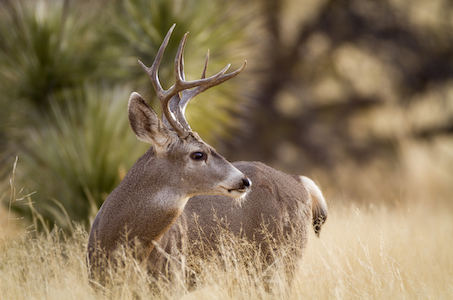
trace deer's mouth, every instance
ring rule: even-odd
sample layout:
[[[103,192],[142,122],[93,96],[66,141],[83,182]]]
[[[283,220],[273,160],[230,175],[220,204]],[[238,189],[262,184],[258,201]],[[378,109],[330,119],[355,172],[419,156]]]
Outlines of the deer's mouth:
[[[226,189],[227,193],[227,196],[234,198],[241,198],[243,197],[249,192],[250,188],[246,187],[242,188],[232,189]]]
[[[243,189],[229,189],[227,190],[229,194],[236,193],[240,193],[242,194],[247,192],[249,190],[245,188],[241,188]]]
[[[227,191],[227,196],[234,198],[239,198],[244,197],[251,188],[252,183],[251,182],[248,178],[244,178],[239,186],[235,188],[227,188],[223,186],[221,187]]]

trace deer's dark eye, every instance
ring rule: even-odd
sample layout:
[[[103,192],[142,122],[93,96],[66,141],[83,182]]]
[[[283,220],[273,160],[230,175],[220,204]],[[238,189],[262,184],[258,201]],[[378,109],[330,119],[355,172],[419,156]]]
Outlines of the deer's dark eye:
[[[207,157],[205,153],[201,152],[195,152],[191,154],[191,158],[194,160],[206,160]]]

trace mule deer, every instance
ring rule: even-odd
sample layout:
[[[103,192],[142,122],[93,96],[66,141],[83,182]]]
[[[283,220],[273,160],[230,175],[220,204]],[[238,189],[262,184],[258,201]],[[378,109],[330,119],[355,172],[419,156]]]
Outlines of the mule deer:
[[[244,69],[246,62],[234,72],[226,74],[229,65],[213,76],[206,78],[209,51],[200,80],[185,81],[183,61],[183,54],[187,33],[181,40],[175,60],[175,84],[167,90],[163,89],[158,78],[158,69],[175,24],[166,36],[151,67],[147,67],[139,61],[149,76],[160,101],[162,109],[162,122],[140,95],[134,92],[129,99],[128,110],[130,124],[138,139],[151,143],[151,147],[135,164],[102,205],[92,225],[88,243],[88,265],[91,279],[102,281],[103,269],[115,250],[122,245],[135,248],[135,256],[147,262],[150,272],[157,275],[166,268],[168,261],[161,251],[163,249],[172,255],[180,254],[182,241],[187,244],[199,238],[197,226],[201,226],[204,233],[202,240],[215,248],[215,214],[229,222],[229,231],[264,243],[264,237],[260,236],[259,231],[263,222],[267,223],[272,234],[284,237],[291,236],[294,224],[301,228],[302,242],[300,249],[304,247],[310,221],[318,234],[327,214],[325,202],[320,190],[311,180],[305,177],[288,175],[258,162],[239,162],[231,164],[192,131],[184,116],[185,109],[189,101],[198,94],[236,76]],[[236,201],[244,199],[242,206],[232,205]]]

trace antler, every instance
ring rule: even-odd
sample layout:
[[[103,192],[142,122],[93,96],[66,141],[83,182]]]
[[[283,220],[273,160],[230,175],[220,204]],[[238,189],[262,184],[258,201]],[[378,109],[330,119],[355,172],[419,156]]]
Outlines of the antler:
[[[201,79],[190,81],[185,81],[183,55],[186,40],[188,33],[185,34],[179,45],[175,60],[175,84],[167,90],[162,89],[158,76],[158,71],[165,49],[168,44],[171,35],[176,25],[175,23],[168,32],[162,44],[159,49],[151,68],[146,67],[139,59],[139,62],[148,75],[159,99],[162,109],[164,121],[168,121],[169,125],[174,129],[181,138],[187,137],[191,129],[184,116],[185,109],[189,101],[194,97],[204,91],[236,76],[245,68],[246,61],[240,68],[233,72],[225,74],[230,66],[230,64],[213,76],[206,78],[206,73],[209,57],[209,50],[207,55],[205,64]]]

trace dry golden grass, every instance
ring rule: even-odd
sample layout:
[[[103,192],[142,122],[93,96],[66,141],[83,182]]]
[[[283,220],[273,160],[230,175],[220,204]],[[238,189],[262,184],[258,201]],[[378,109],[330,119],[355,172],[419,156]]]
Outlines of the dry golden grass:
[[[453,246],[453,223],[450,211],[423,206],[416,208],[387,209],[386,207],[365,211],[352,207],[335,208],[331,210],[330,222],[326,224],[324,235],[320,240],[312,240],[307,251],[295,285],[294,294],[307,295],[311,298],[325,299],[450,299],[453,294],[453,256],[451,250]]]
[[[66,239],[55,231],[36,238],[26,237],[19,241],[2,240],[0,247],[0,299],[123,299],[161,298],[208,299],[422,299],[451,299],[453,292],[453,226],[452,211],[424,204],[414,207],[389,208],[385,206],[365,209],[351,205],[336,205],[331,203],[329,218],[319,239],[311,233],[309,243],[291,286],[286,283],[282,272],[278,270],[272,281],[271,292],[266,292],[259,266],[254,269],[253,254],[247,252],[248,246],[234,241],[232,251],[226,247],[222,258],[202,261],[202,272],[197,275],[198,286],[190,292],[182,279],[169,283],[164,280],[155,281],[135,266],[124,271],[121,278],[126,284],[117,284],[114,289],[105,294],[96,294],[88,284],[85,260],[87,234],[83,228],[76,228],[73,237]],[[160,289],[160,293],[149,289],[151,281]],[[196,262],[192,257],[187,257],[187,265]],[[240,252],[247,257],[237,257]]]

